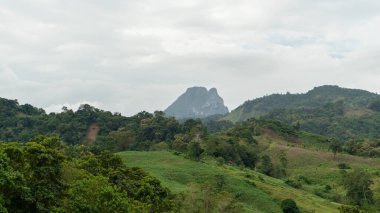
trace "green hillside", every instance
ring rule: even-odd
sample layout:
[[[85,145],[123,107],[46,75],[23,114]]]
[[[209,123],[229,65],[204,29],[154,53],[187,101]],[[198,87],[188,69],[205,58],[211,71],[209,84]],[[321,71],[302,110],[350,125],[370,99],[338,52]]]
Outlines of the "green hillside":
[[[276,94],[248,101],[222,119],[235,122],[243,121],[253,117],[257,118],[260,117],[270,120],[277,120],[290,125],[296,126],[302,130],[330,137],[334,137],[343,140],[366,140],[364,139],[374,140],[380,137],[380,133],[378,130],[380,127],[380,96],[363,90],[342,88],[335,86],[324,86],[318,87],[304,94],[283,94],[285,95]]]
[[[209,184],[217,175],[221,175],[225,177],[227,191],[235,195],[241,194],[237,201],[244,206],[244,212],[281,212],[280,205],[281,200],[288,198],[294,199],[300,208],[306,212],[338,212],[339,205],[302,190],[292,188],[286,184],[281,180],[269,177],[252,170],[239,168],[225,165],[221,166],[214,161],[210,159],[199,162],[192,161],[172,153],[163,151],[159,152],[139,152],[127,151],[119,154],[127,166],[132,167],[140,167],[159,179],[163,185],[167,187],[174,193],[185,193],[191,190],[194,184]]]
[[[263,116],[276,109],[312,109],[322,107],[327,104],[332,102],[343,101],[347,107],[354,108],[365,108],[373,101],[380,98],[378,95],[364,90],[343,88],[336,86],[321,86],[315,88],[304,94],[275,94],[247,101],[224,118],[234,122],[245,120],[249,118]]]
[[[380,127],[380,113],[376,111],[365,108],[349,108],[342,100],[334,103],[329,103],[322,107],[313,109],[302,109],[298,108],[290,109],[277,109],[270,112],[264,116],[265,119],[276,120],[295,126],[298,125],[303,130],[331,137],[335,137],[344,140],[353,140],[370,139],[374,140],[380,137],[380,133],[378,130]]]

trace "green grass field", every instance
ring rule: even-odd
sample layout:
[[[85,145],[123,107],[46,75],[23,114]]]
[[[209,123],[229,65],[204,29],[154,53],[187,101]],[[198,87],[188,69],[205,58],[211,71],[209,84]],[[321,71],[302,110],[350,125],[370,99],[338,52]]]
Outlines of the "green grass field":
[[[195,162],[169,152],[162,151],[158,152],[138,152],[129,151],[118,153],[122,158],[126,165],[130,167],[140,167],[154,176],[160,179],[163,185],[167,187],[174,193],[179,193],[189,191],[192,184],[202,184],[207,183],[217,175],[223,175],[226,180],[226,185],[227,191],[233,194],[240,194],[238,201],[244,206],[245,212],[281,212],[280,205],[281,200],[289,198],[294,199],[300,208],[305,212],[319,212],[323,213],[334,212],[338,212],[339,204],[327,200],[317,196],[304,190],[295,189],[287,185],[281,180],[269,177],[251,170],[224,165],[219,167],[213,159],[207,159],[202,162]],[[249,182],[254,182],[256,186],[252,186]]]

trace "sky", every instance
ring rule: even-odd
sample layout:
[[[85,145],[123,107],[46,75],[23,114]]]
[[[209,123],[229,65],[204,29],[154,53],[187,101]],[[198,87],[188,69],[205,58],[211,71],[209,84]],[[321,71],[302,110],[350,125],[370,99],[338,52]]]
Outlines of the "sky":
[[[144,110],[148,111],[163,110],[189,87],[194,86],[216,87],[229,109],[234,109],[247,100],[275,93],[301,93],[321,85],[338,85],[344,87],[365,89],[374,92],[380,92],[380,1],[374,0],[186,0],[0,0],[0,97],[16,99],[21,103],[29,103],[49,111],[60,111],[63,106],[75,109],[84,102],[100,108],[129,116]]]

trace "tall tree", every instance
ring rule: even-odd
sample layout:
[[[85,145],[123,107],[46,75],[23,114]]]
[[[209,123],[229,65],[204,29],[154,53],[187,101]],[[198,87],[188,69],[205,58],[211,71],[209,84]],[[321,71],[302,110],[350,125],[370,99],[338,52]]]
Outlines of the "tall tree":
[[[194,160],[198,160],[200,159],[200,155],[203,153],[203,149],[201,147],[199,142],[193,141],[188,144],[188,154],[189,158]]]
[[[271,176],[273,173],[273,164],[269,156],[268,155],[264,155],[262,158],[261,167],[260,169],[262,173],[267,174],[265,175]]]
[[[333,153],[333,158],[335,161],[336,157],[336,154],[339,152],[341,152],[343,144],[338,140],[334,138],[333,138],[329,140],[330,145],[329,146],[329,151],[330,149]]]
[[[369,204],[373,203],[373,193],[370,187],[373,183],[373,182],[369,174],[363,170],[357,170],[359,169],[355,170],[351,173],[347,174],[344,176],[343,183],[347,191],[346,195],[352,203],[358,205]]]

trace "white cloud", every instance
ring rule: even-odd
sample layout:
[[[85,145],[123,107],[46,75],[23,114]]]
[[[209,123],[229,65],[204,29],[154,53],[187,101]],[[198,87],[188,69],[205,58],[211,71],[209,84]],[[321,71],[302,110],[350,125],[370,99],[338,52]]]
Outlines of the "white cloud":
[[[51,110],[60,110],[63,105],[76,107],[80,104],[87,102],[101,108],[129,115],[145,110],[152,111],[165,108],[188,87],[198,85],[218,88],[229,108],[233,109],[246,100],[275,92],[304,92],[313,87],[324,84],[338,84],[342,86],[359,88],[380,92],[379,78],[380,34],[380,2],[375,0],[319,0],[285,0],[281,1],[239,0],[235,1],[225,0],[185,0],[181,1],[167,0],[158,1],[152,0],[129,1],[113,0],[109,1],[63,0],[21,0],[4,2],[0,6],[0,96],[15,99]]]

